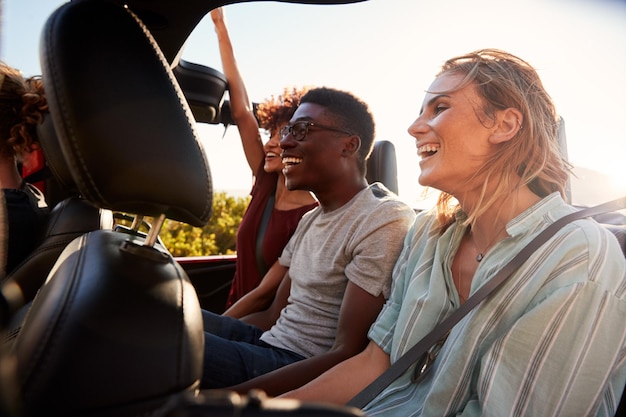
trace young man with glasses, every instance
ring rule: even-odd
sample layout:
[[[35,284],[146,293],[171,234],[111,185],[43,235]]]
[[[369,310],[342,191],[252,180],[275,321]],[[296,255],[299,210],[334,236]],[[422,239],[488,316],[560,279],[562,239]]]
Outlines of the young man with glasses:
[[[390,292],[391,273],[402,246],[403,240],[415,216],[413,210],[380,184],[368,185],[365,178],[366,160],[373,148],[374,122],[367,105],[350,93],[328,88],[315,88],[305,94],[290,122],[281,132],[281,144],[286,184],[290,190],[307,190],[314,193],[321,205],[304,216],[280,258],[263,279],[267,286],[271,282],[278,288],[270,304],[250,302],[256,292],[265,291],[260,286],[233,306],[246,305],[239,311],[249,313],[239,320],[204,312],[205,338],[204,371],[201,388],[230,388],[244,393],[253,388],[259,388],[271,395],[276,395],[304,384],[339,362],[360,352],[367,343],[367,331],[377,316]]]

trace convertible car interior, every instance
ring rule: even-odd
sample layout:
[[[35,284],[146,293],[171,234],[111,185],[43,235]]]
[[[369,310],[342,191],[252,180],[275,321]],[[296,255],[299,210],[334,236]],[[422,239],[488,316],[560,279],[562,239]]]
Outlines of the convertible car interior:
[[[211,216],[213,190],[209,166],[195,127],[196,121],[171,68],[172,45],[162,51],[144,22],[147,18],[116,2],[74,1],[61,6],[48,18],[41,40],[41,60],[53,131],[51,135],[42,134],[43,147],[56,180],[66,186],[69,195],[54,206],[49,231],[38,253],[46,258],[50,247],[64,247],[50,268],[50,262],[33,257],[23,266],[46,270],[46,285],[35,291],[41,277],[30,282],[34,287],[21,299],[8,300],[15,310],[34,297],[15,333],[2,345],[2,409],[11,415],[162,415],[234,415],[245,409],[246,415],[278,415],[294,409],[293,401],[266,400],[260,394],[238,399],[230,393],[212,398],[197,395],[203,352],[202,321],[197,293],[182,267],[159,242],[158,231],[166,218],[202,227]],[[132,213],[139,222],[145,215],[155,219],[148,234],[129,228],[110,228],[110,212]],[[359,415],[355,410],[314,405],[296,407],[301,415]],[[218,4],[204,1],[205,13]],[[209,94],[221,104],[221,94]],[[67,240],[49,244],[61,235]],[[72,227],[63,225],[70,220],[77,221]],[[64,229],[58,234],[52,226]]]
[[[219,71],[179,59],[180,51],[192,30],[210,10],[229,2],[214,0],[73,0],[59,7],[48,19],[41,36],[40,57],[51,114],[39,131],[48,168],[54,175],[45,183],[56,193],[50,199],[52,209],[46,233],[33,255],[6,279],[20,287],[1,318],[6,336],[0,351],[0,416],[31,416],[52,415],[75,416],[363,416],[358,409],[265,398],[261,391],[242,396],[226,391],[207,395],[198,393],[203,358],[202,307],[219,313],[223,308],[234,270],[234,256],[214,257],[213,261],[173,258],[157,237],[165,218],[202,227],[211,217],[213,188],[210,168],[195,126],[196,122],[232,124],[225,95],[228,83]],[[395,152],[392,142],[378,141],[368,164],[368,182],[380,181],[393,191],[398,192]],[[133,215],[132,227],[114,226],[113,212]],[[626,254],[626,227],[613,224],[613,228]],[[286,2],[317,4],[353,3],[348,1],[294,0]],[[148,232],[138,229],[146,217],[153,219]]]

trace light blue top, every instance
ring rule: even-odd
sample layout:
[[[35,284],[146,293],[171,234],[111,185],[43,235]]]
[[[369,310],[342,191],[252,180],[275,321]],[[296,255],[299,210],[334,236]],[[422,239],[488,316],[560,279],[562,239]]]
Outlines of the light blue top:
[[[364,409],[368,416],[534,416],[613,416],[626,380],[626,262],[614,236],[589,218],[568,224],[520,267],[496,293],[491,295],[457,324],[444,345],[430,373],[418,384],[411,382],[413,367],[388,387]],[[458,307],[459,300],[451,275],[451,264],[466,227],[456,222],[440,236],[435,230],[435,215],[433,211],[419,214],[406,238],[403,250],[394,269],[392,295],[369,332],[369,337],[390,355],[392,363]],[[479,265],[472,283],[472,293],[504,266],[523,246],[555,220],[576,210],[564,202],[557,193],[547,197],[507,224],[508,237],[494,246]]]

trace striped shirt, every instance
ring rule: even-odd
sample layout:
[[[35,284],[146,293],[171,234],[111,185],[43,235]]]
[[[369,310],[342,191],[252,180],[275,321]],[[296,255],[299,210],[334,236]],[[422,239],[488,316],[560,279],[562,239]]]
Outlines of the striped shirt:
[[[466,316],[454,327],[429,373],[418,383],[411,383],[413,367],[389,386],[364,409],[368,416],[516,416],[548,417],[553,416],[613,416],[626,380],[626,262],[614,236],[589,218],[567,224],[523,264],[496,293],[492,294]],[[456,222],[440,236],[435,230],[435,212],[420,213],[406,238],[403,250],[394,269],[392,294],[369,333],[369,337],[389,354],[392,363],[460,305],[451,274],[451,263],[466,229],[459,221],[465,215],[458,213]],[[565,204],[558,194],[551,194],[507,224],[508,237],[493,246],[479,265],[472,283],[472,293],[504,266],[524,246],[551,223],[576,209]]]

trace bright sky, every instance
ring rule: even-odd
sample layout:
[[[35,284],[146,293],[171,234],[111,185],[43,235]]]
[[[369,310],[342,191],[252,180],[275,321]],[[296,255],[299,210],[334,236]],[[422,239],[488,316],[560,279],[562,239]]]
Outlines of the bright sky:
[[[591,204],[626,194],[626,105],[626,0],[453,0],[441,1],[415,0],[370,0],[363,3],[338,6],[316,6],[259,2],[226,6],[226,15],[237,58],[252,100],[260,101],[290,85],[323,85],[349,90],[369,103],[377,122],[377,139],[389,139],[395,143],[398,156],[400,196],[413,203],[420,195],[418,161],[413,140],[405,131],[417,115],[426,89],[443,61],[453,56],[486,47],[501,48],[520,56],[536,67],[566,124],[569,157],[574,166],[592,169],[612,176],[610,181],[594,184],[594,196],[580,203]],[[1,0],[3,11],[0,58],[28,75],[39,74],[38,50],[39,34],[46,18],[63,0]],[[202,125],[199,130],[205,141],[216,189],[249,191],[251,179],[235,129],[231,127],[222,139],[223,127]],[[183,53],[183,59],[221,69],[213,26],[208,15],[195,30]]]

